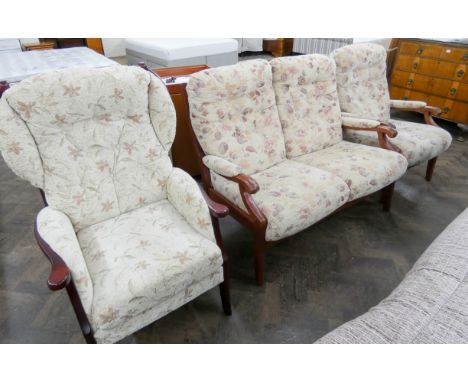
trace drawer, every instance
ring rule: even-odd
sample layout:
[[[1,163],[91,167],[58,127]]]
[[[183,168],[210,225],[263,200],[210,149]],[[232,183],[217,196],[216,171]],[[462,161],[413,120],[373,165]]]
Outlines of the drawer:
[[[429,102],[430,105],[440,107],[442,111],[440,115],[441,118],[463,123],[468,123],[468,104],[458,101],[432,96],[434,97],[430,97]]]
[[[399,48],[400,53],[417,57],[438,58],[440,57],[442,50],[442,46],[438,45],[408,41],[403,41],[400,45],[400,50]]]
[[[464,62],[468,63],[468,47],[466,48],[462,48],[456,47],[444,46],[442,50],[440,57],[440,59],[450,61],[463,63]]]
[[[406,88],[411,89],[422,92],[430,92],[430,88],[432,84],[431,81],[432,77],[422,75],[415,73],[411,73],[395,70],[392,75],[391,83],[397,86]]]
[[[468,84],[461,82],[457,81],[453,81],[442,79],[438,79],[434,78],[432,84],[432,88],[431,92],[435,95],[441,96],[462,101],[468,102]]]
[[[422,101],[427,102],[430,96],[424,93],[419,92],[410,90],[410,89],[401,88],[396,86],[391,86],[390,89],[390,98],[394,100],[409,100]]]
[[[21,50],[21,48],[20,41],[17,39],[1,39],[0,42],[0,50]]]

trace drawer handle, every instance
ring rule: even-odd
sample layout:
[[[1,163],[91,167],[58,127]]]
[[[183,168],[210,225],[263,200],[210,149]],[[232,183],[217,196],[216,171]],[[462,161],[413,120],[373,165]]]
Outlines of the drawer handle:
[[[416,61],[415,63],[413,63],[412,67],[414,68],[412,69],[417,69],[418,65],[418,64]]]
[[[448,107],[444,107],[442,110],[442,113],[447,113],[450,109]]]
[[[418,48],[416,52],[418,54],[422,54],[424,50],[422,49],[424,48]]]
[[[465,73],[465,71],[461,69],[461,70],[458,71],[457,74],[458,77],[463,77],[463,76]]]
[[[409,99],[408,96],[403,96],[402,99],[404,100],[408,100]]]
[[[468,61],[468,53],[466,53],[463,55],[463,59],[464,61]]]
[[[412,80],[414,79],[408,79],[407,84],[408,85],[412,85],[414,81]]]
[[[453,95],[455,95],[457,93],[457,89],[455,88],[451,88],[450,90],[450,94]]]

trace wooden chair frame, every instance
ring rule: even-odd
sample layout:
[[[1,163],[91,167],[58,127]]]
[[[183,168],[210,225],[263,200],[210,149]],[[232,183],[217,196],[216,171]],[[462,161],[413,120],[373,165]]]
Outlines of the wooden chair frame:
[[[441,128],[434,120],[433,117],[441,114],[441,109],[437,107],[427,105],[423,107],[411,108],[405,108],[391,107],[391,109],[401,111],[405,111],[418,112],[423,114],[425,123],[433,126]],[[425,180],[429,182],[431,181],[434,171],[436,163],[438,157],[436,157],[429,159],[427,164],[426,171]]]
[[[199,143],[192,126],[191,127],[191,134],[201,172],[203,186],[207,194],[214,200],[228,206],[231,215],[238,221],[252,231],[254,238],[255,277],[257,285],[262,286],[265,281],[265,252],[267,247],[281,241],[266,241],[265,236],[268,223],[267,219],[253,199],[252,195],[259,191],[259,186],[253,178],[245,174],[241,174],[230,177],[217,174],[228,180],[238,184],[241,197],[246,209],[244,210],[215,190],[211,182],[210,171],[208,167],[204,164],[202,158],[206,155]],[[387,137],[394,138],[397,134],[396,129],[390,124],[383,123],[375,128],[359,128],[342,125],[343,129],[375,131],[378,135],[379,143],[380,147],[385,149],[400,152],[397,148],[390,143]],[[381,190],[381,202],[385,211],[389,211],[391,207],[391,203],[394,187],[394,182]],[[331,215],[346,207],[354,205],[360,198],[347,203],[329,215]]]

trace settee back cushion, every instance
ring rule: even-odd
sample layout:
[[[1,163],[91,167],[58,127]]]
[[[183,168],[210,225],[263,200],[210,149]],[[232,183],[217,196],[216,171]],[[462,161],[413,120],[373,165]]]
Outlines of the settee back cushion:
[[[166,198],[166,181],[172,169],[172,165],[168,153],[175,128],[175,112],[164,84],[150,73],[138,68],[120,66],[100,69],[75,69],[46,73],[23,81],[6,92],[6,108],[11,108],[25,124],[17,125],[27,129],[36,144],[43,171],[43,187],[49,206],[66,213],[77,230],[147,204]],[[36,185],[38,180],[28,179]]]
[[[390,100],[386,75],[386,52],[383,46],[370,43],[364,43],[345,46],[336,50],[331,54],[336,63],[337,71],[337,84],[340,104],[342,111],[352,113],[362,117],[376,119],[384,122],[389,120],[390,116]]]
[[[277,58],[270,62],[273,73],[273,85],[275,90],[277,106],[284,135],[287,155],[290,158],[316,151],[338,143],[342,140],[341,116],[336,87],[335,66],[333,60],[326,56],[318,54]]]
[[[263,170],[285,159],[285,146],[274,95],[271,68],[266,60],[249,60],[235,65],[215,68],[196,73],[191,78],[187,87],[192,125],[197,138],[205,153],[223,158],[239,166],[243,173],[250,174]]]

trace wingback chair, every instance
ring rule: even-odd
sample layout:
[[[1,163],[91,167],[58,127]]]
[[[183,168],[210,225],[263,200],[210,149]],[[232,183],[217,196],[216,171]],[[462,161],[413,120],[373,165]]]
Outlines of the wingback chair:
[[[330,171],[296,160],[296,151],[291,152],[292,147],[303,153],[322,149],[341,140],[341,121],[338,106],[335,101],[334,113],[324,109],[319,105],[309,111],[302,122],[302,128],[304,152],[298,138],[292,143],[280,120],[271,67],[266,60],[249,60],[236,65],[206,70],[192,75],[187,87],[192,124],[202,163],[202,175],[205,191],[216,200],[229,205],[232,216],[251,229],[255,240],[255,271],[257,284],[263,285],[265,277],[265,250],[267,245],[288,237],[308,227],[335,211],[349,201],[352,192],[343,178]],[[390,161],[385,167],[393,170],[381,171],[386,180],[378,179],[376,187],[389,185],[406,170],[406,160],[399,154],[385,150],[375,149]],[[372,128],[375,135],[378,128],[382,135],[386,132],[392,134],[393,130],[374,121],[359,121],[361,128]],[[309,132],[314,119],[312,113],[326,113],[324,119],[314,132]],[[333,121],[332,113],[338,119]],[[372,123],[371,127],[364,122]]]
[[[38,213],[36,221],[36,237],[39,245],[53,265],[47,284],[53,290],[66,288],[86,340],[101,343],[115,342],[160,318],[215,286],[220,285],[224,311],[230,315],[227,262],[222,246],[217,218],[228,213],[227,207],[212,202],[206,203],[196,183],[188,174],[172,166],[169,153],[175,134],[175,111],[165,86],[161,80],[140,68],[119,66],[110,68],[65,70],[32,77],[11,88],[3,95],[0,105],[0,148],[6,162],[16,174],[42,190],[47,206]]]
[[[386,72],[386,50],[380,45],[369,43],[344,46],[336,50],[331,55],[337,64],[337,83],[340,105],[342,111],[359,117],[375,119],[393,124],[398,132],[398,136],[390,139],[390,143],[394,146],[407,158],[409,167],[428,162],[426,173],[426,181],[431,180],[436,162],[438,156],[449,148],[452,140],[451,135],[435,123],[432,116],[440,114],[440,109],[429,106],[424,102],[418,101],[390,100]],[[420,112],[424,114],[425,124],[390,119],[390,109]],[[378,145],[375,135],[365,131],[347,131],[344,138],[353,142],[374,146]]]

